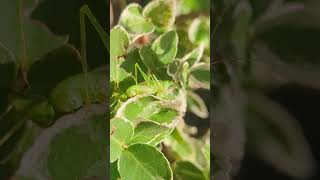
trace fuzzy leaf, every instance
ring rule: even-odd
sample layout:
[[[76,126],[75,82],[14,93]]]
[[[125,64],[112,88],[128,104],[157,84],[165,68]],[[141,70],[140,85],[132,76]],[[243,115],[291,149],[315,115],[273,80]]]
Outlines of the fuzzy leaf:
[[[153,51],[157,54],[159,61],[163,64],[168,64],[173,62],[175,58],[177,53],[178,43],[178,36],[176,32],[174,31],[170,31],[166,33],[157,38],[153,43],[152,46]]]
[[[119,24],[125,28],[130,34],[140,34],[138,35],[144,34],[148,34],[154,31],[154,27],[152,23],[144,17],[143,18],[142,12],[143,10],[141,6],[137,4],[133,3],[134,4],[129,4],[122,12],[121,16],[120,17]]]
[[[148,18],[150,18],[154,25],[160,29],[166,29],[170,28],[173,24],[175,20],[176,6],[176,2],[173,0],[156,0],[152,1],[145,7],[143,11],[143,15]]]
[[[190,26],[188,33],[190,41],[196,44],[201,44],[203,43],[206,47],[207,49],[210,45],[210,22],[208,19],[204,19],[198,18],[196,20],[195,18]]]
[[[124,79],[130,75],[123,69],[120,66],[124,59],[122,56],[126,54],[126,50],[128,47],[130,43],[130,39],[128,34],[122,27],[118,26],[114,28],[113,28],[110,33],[110,79],[111,83],[113,81],[117,83],[121,82]]]

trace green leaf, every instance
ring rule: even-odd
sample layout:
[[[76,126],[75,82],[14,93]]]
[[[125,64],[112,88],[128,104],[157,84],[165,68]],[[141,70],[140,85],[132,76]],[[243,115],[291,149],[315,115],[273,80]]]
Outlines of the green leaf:
[[[170,31],[166,33],[157,38],[153,43],[152,46],[153,51],[157,54],[158,58],[159,61],[163,64],[168,64],[173,62],[175,58],[177,53],[178,43],[178,36],[176,32],[174,31]]]
[[[35,62],[38,58],[56,48],[66,43],[68,38],[62,37],[58,37],[49,32],[46,28],[39,23],[31,19],[28,12],[29,12],[37,5],[35,1],[6,0],[1,1],[0,13],[0,17],[4,17],[6,19],[3,19],[0,31],[0,41],[13,52],[19,64],[23,63],[25,66],[30,67],[31,64]]]
[[[187,158],[191,155],[193,150],[190,143],[190,139],[183,134],[180,129],[175,128],[171,134],[166,140],[165,138],[165,145],[170,146],[175,155],[179,157],[180,158]]]
[[[178,82],[183,82],[181,83],[186,84],[188,79],[189,69],[189,64],[188,62],[184,62],[184,63],[179,60],[175,60],[175,61],[167,66],[167,72],[169,76],[171,76],[174,80]]]
[[[179,180],[207,180],[206,176],[203,174],[202,170],[197,167],[197,166],[190,162],[186,161],[180,161],[175,164],[174,173],[176,179]]]
[[[127,77],[130,75],[123,69],[120,66],[124,60],[123,56],[126,54],[126,51],[130,43],[130,40],[129,35],[122,27],[118,26],[114,28],[113,28],[110,33],[110,82],[115,81],[113,82],[119,83]]]
[[[176,8],[176,2],[173,0],[155,0],[153,1],[152,1],[145,7],[143,11],[143,15],[148,18],[150,18],[154,25],[159,29],[169,29],[173,24],[175,20]]]
[[[55,115],[54,109],[50,103],[49,102],[47,98],[39,96],[28,96],[26,97],[18,98],[13,101],[12,104],[14,111],[21,114],[25,117],[43,127],[47,127],[51,125],[54,121]]]
[[[134,128],[131,122],[127,120],[120,118],[115,118],[110,121],[110,162],[113,162],[117,160],[120,156],[122,152],[125,147],[130,141],[132,138],[134,130]]]
[[[159,65],[159,60],[157,55],[150,47],[144,46],[144,47],[139,50],[139,51],[142,61],[147,68],[150,69],[153,74],[156,74],[158,72],[157,68]]]
[[[107,124],[105,123],[106,117],[105,115],[95,115],[87,119],[87,123],[77,126],[73,126],[58,134],[53,138],[49,145],[49,150],[46,158],[47,164],[47,169],[50,179],[74,179],[88,177],[89,175],[93,177],[99,177],[101,178],[106,174],[103,172],[96,171],[92,168],[97,168],[97,163],[103,162],[102,163],[104,171],[107,167],[106,163],[107,157],[107,141],[105,140],[106,134],[105,136],[106,128]]]
[[[110,180],[118,180],[120,179],[120,175],[118,170],[117,161],[116,162],[110,163]]]
[[[169,107],[164,106],[164,102],[152,96],[143,96],[141,97],[135,97],[130,99],[125,103],[122,106],[117,113],[116,117],[123,117],[129,120],[135,124],[137,124],[141,121],[151,121],[164,125],[169,125],[176,121],[179,117],[179,112],[176,110]]]
[[[16,172],[17,175],[32,177],[47,177],[50,179],[79,179],[92,178],[105,179],[107,178],[106,171],[107,166],[108,142],[106,140],[108,129],[106,121],[108,117],[105,111],[105,105],[89,105],[72,114],[65,115],[60,118],[51,126],[41,131],[32,145],[23,155],[20,164],[19,168]]]
[[[189,28],[188,34],[190,41],[196,44],[201,45],[199,44],[204,44],[206,48],[210,47],[210,23],[209,19],[195,18],[197,19],[194,19]]]
[[[162,179],[171,180],[173,179],[172,175],[172,171],[170,165],[168,161],[162,153],[155,147],[144,144],[136,144],[131,146],[124,150],[118,162],[118,166],[121,177],[124,180],[131,180],[154,179]]]
[[[153,32],[154,31],[154,27],[152,23],[144,17],[143,18],[142,11],[143,11],[142,7],[138,4],[132,3],[133,4],[129,4],[122,12],[120,17],[119,24],[125,28],[130,34],[137,34],[139,35],[144,34],[148,34]]]
[[[180,13],[183,14],[188,14],[194,12],[205,11],[209,11],[210,9],[210,0],[181,0],[180,3]]]
[[[154,146],[158,145],[162,140],[172,132],[172,128],[171,128],[154,123],[155,122],[140,122],[134,130],[134,135],[131,141],[130,140],[130,145],[139,143],[148,144]]]
[[[55,87],[50,95],[50,102],[58,113],[66,113],[71,112],[80,108],[87,100],[91,103],[100,103],[104,102],[108,99],[107,94],[108,90],[106,85],[107,78],[105,72],[91,72],[86,75],[84,74],[78,74],[69,78],[68,78],[61,82]]]
[[[204,45],[200,45],[200,46],[184,56],[181,60],[183,62],[188,62],[190,67],[191,67],[199,62],[200,62],[201,58],[203,57],[204,49]]]

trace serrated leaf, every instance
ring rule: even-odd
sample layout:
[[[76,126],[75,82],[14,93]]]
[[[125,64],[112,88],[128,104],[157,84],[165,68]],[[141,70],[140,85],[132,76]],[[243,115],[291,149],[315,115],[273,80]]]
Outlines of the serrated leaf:
[[[133,4],[129,4],[122,12],[120,17],[119,24],[125,28],[130,34],[137,34],[139,35],[144,34],[148,34],[153,32],[154,31],[154,27],[152,23],[144,17],[143,18],[142,11],[143,11],[142,7],[138,4],[132,3]]]
[[[134,130],[134,135],[131,141],[130,142],[131,145],[134,144],[140,143],[147,144],[154,146],[155,146],[160,143],[163,139],[171,133],[172,130],[173,129],[168,127],[160,125],[150,121],[149,122],[145,121],[147,122],[140,122]]]
[[[175,20],[176,10],[176,2],[173,0],[156,0],[152,1],[145,7],[143,11],[143,15],[148,18],[150,18],[154,25],[160,29],[166,29],[170,28],[173,24]]]
[[[153,179],[162,179],[171,180],[173,179],[172,175],[172,171],[170,165],[168,161],[162,153],[156,148],[152,146],[144,144],[136,144],[131,146],[124,150],[118,163],[118,166],[121,177],[124,180],[130,180]]]
[[[173,62],[175,58],[177,53],[178,43],[178,36],[176,32],[174,31],[170,31],[166,33],[157,38],[153,43],[152,46],[153,51],[157,54],[158,58],[158,59],[161,63],[165,65]]]
[[[50,95],[50,101],[57,113],[66,113],[74,111],[80,108],[87,100],[92,103],[100,103],[104,102],[108,99],[107,94],[108,90],[106,84],[107,80],[106,73],[102,72],[91,72],[86,75],[84,74],[78,74],[64,80],[57,85],[53,90]]]
[[[127,77],[129,76],[129,73],[128,73],[123,69],[120,66],[124,60],[123,56],[126,54],[126,50],[130,44],[130,40],[129,35],[122,27],[118,26],[114,28],[113,28],[110,33],[110,82],[114,81],[115,83],[119,83]]]
[[[25,12],[28,12],[37,5],[35,1],[6,0],[3,0],[1,4],[0,17],[4,17],[7,19],[2,21],[0,32],[0,41],[13,52],[19,64],[23,61],[25,66],[30,67],[31,64],[35,62],[38,58],[52,50],[66,43],[67,38],[61,37],[56,36],[52,34],[43,26],[30,18],[30,14]]]
[[[127,146],[132,138],[134,130],[134,128],[131,122],[127,120],[120,118],[115,118],[110,121],[110,161],[111,163],[117,160],[120,156],[125,147],[126,146]]]
[[[203,174],[202,170],[197,167],[197,166],[190,162],[186,161],[180,161],[176,163],[174,170],[174,174],[176,179],[179,180],[207,180],[206,176]]]

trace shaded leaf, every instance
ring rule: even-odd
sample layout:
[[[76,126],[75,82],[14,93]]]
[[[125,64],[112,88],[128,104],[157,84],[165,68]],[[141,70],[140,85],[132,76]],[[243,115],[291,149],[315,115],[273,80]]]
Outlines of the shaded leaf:
[[[200,169],[192,163],[187,161],[180,161],[175,164],[174,173],[176,179],[179,180],[207,180],[207,179],[204,175],[201,169]]]

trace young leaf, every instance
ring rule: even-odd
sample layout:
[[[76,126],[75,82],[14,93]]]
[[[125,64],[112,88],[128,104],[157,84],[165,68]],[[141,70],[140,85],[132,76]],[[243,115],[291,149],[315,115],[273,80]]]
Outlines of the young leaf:
[[[193,12],[208,11],[210,10],[210,0],[181,0],[179,6],[179,12],[182,14],[188,14]]]
[[[200,45],[199,46],[199,47],[195,49],[183,57],[181,60],[183,62],[187,61],[188,62],[190,67],[191,67],[199,62],[200,62],[201,58],[203,57],[204,49],[204,45],[202,44]]]
[[[128,47],[130,43],[130,39],[128,34],[122,27],[118,26],[114,28],[113,28],[110,33],[110,79],[111,83],[113,81],[118,84],[119,83],[124,79],[130,75],[124,70],[120,67],[121,64],[124,60],[123,56],[126,54],[126,50]]]
[[[176,10],[176,2],[173,0],[155,0],[153,1],[152,1],[145,7],[143,11],[143,15],[148,18],[150,18],[154,25],[159,29],[169,29],[173,24],[175,20]]]
[[[210,45],[210,22],[208,19],[204,19],[198,18],[196,20],[195,18],[190,26],[188,33],[190,41],[196,44],[200,44],[199,45],[203,43],[207,49]]]
[[[122,152],[125,147],[130,141],[132,138],[134,130],[132,123],[130,121],[120,118],[115,118],[110,121],[110,148],[111,146],[110,153],[110,161],[111,163],[117,160],[120,156]]]
[[[151,96],[147,96],[143,97],[135,97],[130,99],[125,103],[122,106],[118,111],[116,116],[119,117],[123,117],[131,121],[135,124],[139,124],[138,123],[143,120],[146,121],[151,121],[164,125],[169,125],[176,121],[179,117],[179,113],[177,110],[164,106],[164,102],[163,102],[155,97]]]
[[[155,179],[159,179],[172,180],[173,178],[172,171],[170,165],[168,161],[162,153],[156,148],[152,146],[144,144],[136,144],[131,146],[124,150],[118,162],[118,167],[120,175],[123,180],[130,180]]]
[[[158,145],[163,139],[171,133],[172,130],[173,129],[168,127],[160,125],[150,121],[145,121],[147,122],[140,122],[134,130],[134,135],[131,141],[130,142],[131,146],[133,144],[141,143],[148,144],[154,146]]]
[[[123,10],[121,15],[120,17],[119,24],[125,28],[130,34],[138,34],[136,35],[147,34],[151,33],[154,31],[154,27],[152,23],[142,15],[142,11],[143,11],[142,7],[138,4],[133,3],[131,4],[130,4]]]
[[[178,43],[178,36],[176,32],[174,31],[170,31],[166,33],[157,38],[153,43],[152,46],[153,51],[157,54],[158,58],[158,59],[162,64],[166,64],[165,65],[173,62],[175,58],[177,53]]]

